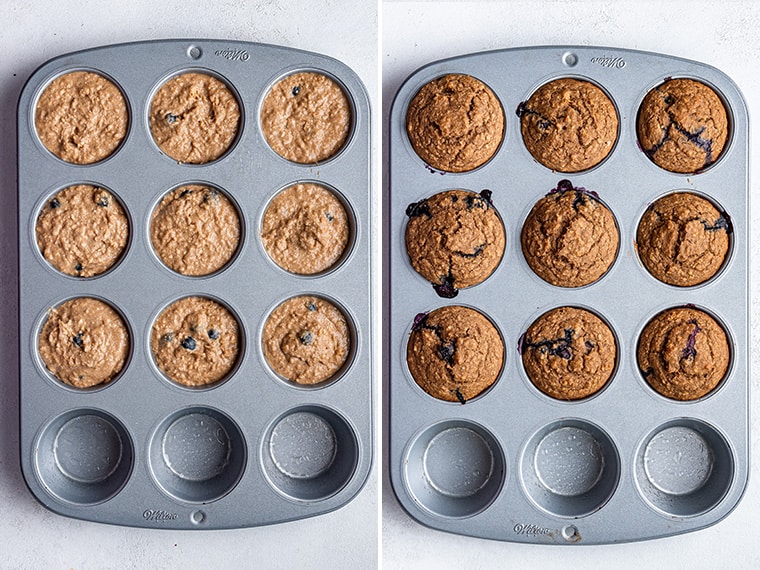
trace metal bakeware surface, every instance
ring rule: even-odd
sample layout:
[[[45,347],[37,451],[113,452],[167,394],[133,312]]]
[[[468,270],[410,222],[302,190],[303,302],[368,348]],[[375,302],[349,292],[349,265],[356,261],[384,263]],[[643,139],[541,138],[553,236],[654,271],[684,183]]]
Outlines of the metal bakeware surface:
[[[389,259],[390,477],[396,496],[406,511],[423,525],[450,532],[505,541],[549,544],[597,544],[642,540],[688,532],[712,525],[730,513],[742,497],[748,477],[749,460],[748,239],[748,115],[741,93],[725,74],[707,65],[659,54],[604,47],[547,46],[509,49],[471,54],[431,63],[409,76],[396,95],[390,117],[390,244]],[[411,266],[404,241],[407,205],[448,189],[489,190],[506,232],[506,251],[500,265],[484,283],[460,290],[456,299],[441,298]],[[522,253],[519,233],[531,207],[564,179],[596,193],[614,214],[620,233],[619,252],[610,270],[595,283],[574,289],[551,286],[532,272]],[[494,156],[485,165],[466,173],[438,172],[417,156],[406,133],[406,111],[413,96],[429,81],[449,73],[469,74],[489,86],[501,102],[506,120],[503,142]],[[497,382],[485,393],[463,404],[435,400],[415,384],[406,362],[406,346],[416,315],[453,303],[475,308],[494,321],[505,342],[505,364]],[[613,101],[619,117],[618,139],[610,155],[599,165],[585,172],[566,174],[551,171],[533,159],[522,140],[517,109],[540,85],[562,76],[586,79],[601,87]],[[619,347],[615,374],[602,392],[579,401],[558,401],[539,392],[527,378],[518,349],[519,338],[541,313],[564,305],[584,307],[602,316],[611,326]],[[639,260],[635,244],[636,227],[647,206],[662,195],[683,189],[706,196],[729,214],[733,230],[728,260],[717,277],[695,287],[673,287],[652,278]],[[636,132],[636,114],[646,93],[670,77],[691,77],[712,86],[724,100],[731,120],[728,147],[716,163],[696,174],[680,175],[659,168],[639,149]],[[636,342],[646,322],[665,308],[694,304],[717,317],[728,333],[732,364],[720,387],[698,401],[680,402],[660,396],[647,385],[636,365]]]
[[[59,514],[88,520],[132,526],[180,529],[214,529],[265,525],[323,514],[349,503],[365,484],[372,461],[372,404],[370,284],[370,105],[361,81],[349,67],[326,56],[278,46],[226,40],[193,39],[152,41],[100,47],[57,57],[41,66],[28,80],[18,104],[18,139],[21,467],[29,488],[41,503]],[[102,185],[120,198],[130,221],[129,247],[117,267],[98,277],[83,279],[62,275],[44,260],[35,241],[35,223],[41,207],[55,191],[78,182]],[[92,165],[71,165],[55,157],[38,141],[33,112],[40,93],[57,75],[76,70],[97,71],[116,83],[127,100],[130,127],[119,149],[108,158]],[[198,182],[223,188],[239,210],[243,231],[237,255],[225,269],[208,277],[185,277],[166,268],[152,250],[148,231],[152,209],[163,194],[179,185]],[[153,319],[170,302],[193,294],[221,301],[237,316],[243,338],[238,365],[228,381],[200,391],[176,385],[162,375],[152,359],[149,339]],[[224,79],[237,97],[242,112],[238,136],[232,148],[220,159],[203,165],[180,164],[160,152],[149,131],[148,111],[154,91],[169,78],[186,71],[200,71]],[[104,299],[122,314],[131,334],[131,354],[120,378],[96,390],[76,390],[64,385],[47,372],[38,354],[38,334],[48,311],[67,299],[82,296]],[[320,164],[294,164],[275,154],[262,135],[258,117],[264,96],[277,80],[295,71],[316,71],[337,80],[353,108],[349,138],[339,154]],[[342,198],[351,220],[349,251],[335,269],[308,278],[283,271],[269,259],[259,237],[262,215],[270,199],[287,185],[308,180],[324,184]],[[282,301],[304,293],[333,300],[347,315],[353,340],[349,363],[336,381],[305,388],[280,379],[265,363],[261,338],[265,317]]]

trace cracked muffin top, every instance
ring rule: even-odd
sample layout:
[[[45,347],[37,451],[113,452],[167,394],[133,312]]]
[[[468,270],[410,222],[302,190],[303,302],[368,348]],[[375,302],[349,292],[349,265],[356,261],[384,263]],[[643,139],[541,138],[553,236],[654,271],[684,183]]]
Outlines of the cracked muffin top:
[[[453,305],[442,307],[431,312],[417,315],[407,345],[407,361],[410,372],[418,385],[433,397],[447,401],[464,403],[482,393],[496,381],[504,361],[504,346],[501,336],[490,320],[476,310],[466,307]]]
[[[432,168],[449,172],[466,172],[481,166],[493,156],[502,141],[505,121],[503,110],[497,97],[489,87],[474,77],[460,74],[450,74],[438,78],[424,85],[411,101],[406,116],[406,128],[411,143],[416,153]]]
[[[656,278],[665,283],[678,286],[692,286],[705,282],[717,273],[725,261],[729,247],[729,238],[732,228],[727,214],[721,212],[709,201],[697,195],[686,192],[678,192],[664,196],[650,205],[642,217],[637,230],[636,244],[640,259],[649,272]]]
[[[661,168],[678,173],[695,173],[709,166],[717,160],[723,151],[728,140],[729,124],[727,111],[721,99],[713,89],[698,81],[683,78],[668,80],[649,92],[641,103],[637,121],[637,133],[640,146],[647,156]]]
[[[504,253],[505,245],[505,233],[503,225],[491,202],[491,192],[487,190],[478,193],[462,190],[449,190],[409,205],[405,213],[409,216],[405,236],[407,252],[414,269],[430,282],[440,296],[448,298],[455,297],[459,289],[469,287],[481,283],[496,269]]]
[[[535,321],[521,338],[519,348],[526,373],[533,384],[544,393],[554,398],[564,400],[575,400],[585,398],[599,391],[609,380],[614,370],[617,356],[617,348],[615,338],[608,325],[596,315],[587,310],[574,307],[559,307],[544,314]]]
[[[616,259],[619,241],[619,232],[613,216],[609,209],[598,200],[596,194],[581,188],[575,188],[569,180],[561,180],[557,187],[536,203],[524,223],[521,235],[522,251],[531,269],[541,278],[553,285],[563,287],[578,287],[592,283],[602,277]]]
[[[701,398],[712,391],[727,374],[730,357],[730,350],[727,336],[723,328],[707,312],[691,307],[678,307],[661,312],[648,323],[640,335],[637,351],[638,366],[647,383],[660,394],[668,398],[685,401]]]
[[[600,88],[590,82],[571,78],[563,78],[546,83],[533,93],[529,99],[518,106],[517,114],[520,118],[522,136],[527,149],[538,162],[554,171],[568,173],[584,171],[597,165],[609,155],[617,138],[618,130],[618,117],[614,104]]]

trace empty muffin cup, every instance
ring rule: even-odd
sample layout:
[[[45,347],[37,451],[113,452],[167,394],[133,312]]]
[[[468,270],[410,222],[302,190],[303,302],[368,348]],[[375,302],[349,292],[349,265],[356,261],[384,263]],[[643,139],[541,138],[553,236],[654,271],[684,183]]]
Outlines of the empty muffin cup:
[[[320,501],[335,495],[349,482],[355,472],[359,459],[359,447],[356,435],[346,420],[335,412],[322,406],[306,405],[288,411],[273,422],[263,439],[261,453],[261,462],[268,481],[276,490],[291,499],[299,501]]]
[[[435,515],[447,518],[463,518],[473,516],[486,509],[500,493],[506,477],[506,461],[503,451],[493,435],[484,427],[466,420],[448,420],[428,427],[413,439],[405,454],[403,478],[409,491],[419,505]]]
[[[726,439],[717,429],[702,421],[688,418],[676,418],[657,428],[644,438],[636,453],[635,480],[639,493],[650,507],[664,515],[675,517],[688,517],[701,515],[718,505],[728,492],[734,480],[734,456]]]
[[[128,216],[121,202],[109,190],[90,184],[78,184],[63,188],[46,201],[39,212],[35,227],[36,242],[41,254],[52,267],[67,275],[84,278],[101,275],[113,268],[122,258],[128,244],[130,228]]]
[[[102,75],[91,71],[80,70],[66,73],[57,77],[42,91],[36,103],[34,122],[36,131],[40,141],[50,152],[65,162],[84,165],[98,162],[113,154],[121,144],[129,129],[129,113],[126,98],[114,82]]]
[[[292,162],[303,164],[316,164],[332,158],[345,146],[350,134],[353,118],[352,103],[339,83],[327,75],[313,71],[302,71],[285,76],[273,85],[263,100],[260,113],[261,131],[270,147],[280,156]]]
[[[173,271],[185,276],[205,276],[220,271],[232,260],[238,250],[242,232],[241,217],[237,207],[224,191],[210,185],[191,184],[178,187],[164,195],[153,211],[150,224],[150,238],[154,251],[162,262]]]
[[[79,505],[92,505],[101,503],[113,497],[124,487],[132,472],[134,455],[133,445],[128,433],[120,421],[103,411],[94,409],[75,409],[58,416],[43,429],[35,447],[35,466],[37,475],[47,491],[58,500]]]
[[[207,72],[186,72],[172,77],[160,86],[153,96],[149,112],[149,127],[155,143],[162,152],[179,163],[204,164],[221,158],[232,146],[238,136],[241,124],[241,107],[233,90],[225,81]]]
[[[347,255],[354,232],[354,223],[350,208],[337,193],[320,184],[307,182],[294,184],[278,192],[268,205],[264,213],[261,224],[261,240],[267,253],[274,263],[286,271],[299,275],[319,275],[338,265]]]
[[[603,507],[615,492],[620,478],[621,469],[618,451],[609,436],[598,427],[588,422],[577,419],[565,419],[550,424],[537,431],[528,441],[521,455],[520,477],[524,492],[538,508],[554,516],[569,518],[579,518],[589,515]]]
[[[149,457],[151,473],[155,481],[164,492],[178,500],[191,503],[206,503],[215,501],[228,494],[237,484],[243,475],[247,460],[246,443],[241,430],[235,422],[225,414],[212,408],[196,406],[176,411],[161,422],[154,432],[150,442]]]

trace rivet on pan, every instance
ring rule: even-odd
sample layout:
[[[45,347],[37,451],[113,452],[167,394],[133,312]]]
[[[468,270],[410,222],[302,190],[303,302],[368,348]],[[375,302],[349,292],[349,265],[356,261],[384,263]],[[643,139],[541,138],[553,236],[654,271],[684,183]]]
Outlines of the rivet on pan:
[[[578,63],[578,59],[577,55],[571,52],[567,52],[563,54],[562,59],[563,64],[569,67],[574,67]]]
[[[191,513],[191,522],[197,525],[206,522],[206,513],[200,510],[196,510]]]
[[[566,541],[571,542],[577,542],[581,540],[581,536],[577,528],[573,525],[568,525],[563,528],[561,532],[562,536]]]

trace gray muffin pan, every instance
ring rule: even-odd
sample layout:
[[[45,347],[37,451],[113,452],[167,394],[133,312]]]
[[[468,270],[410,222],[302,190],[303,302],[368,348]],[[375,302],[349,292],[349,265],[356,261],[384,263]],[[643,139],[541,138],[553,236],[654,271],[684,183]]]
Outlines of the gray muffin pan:
[[[327,513],[350,502],[363,486],[370,470],[373,438],[370,316],[370,118],[367,94],[356,74],[341,62],[317,54],[277,46],[222,40],[166,40],[101,47],[57,57],[41,66],[27,82],[18,104],[18,151],[21,468],[31,492],[43,505],[62,515],[106,523],[157,528],[212,529],[265,525]],[[114,154],[94,165],[73,165],[58,159],[41,145],[33,125],[37,96],[56,76],[75,70],[97,71],[114,81],[126,97],[130,118],[127,136]],[[127,250],[116,267],[99,277],[83,279],[62,275],[43,259],[35,241],[35,223],[41,208],[60,188],[83,182],[104,186],[119,198],[129,217],[130,235]],[[153,207],[164,193],[178,185],[201,181],[224,189],[238,207],[243,229],[239,251],[227,267],[210,277],[184,277],[163,266],[149,244],[149,222]],[[320,71],[339,81],[350,100],[354,114],[349,140],[337,155],[319,165],[294,164],[280,157],[267,145],[259,125],[259,109],[264,96],[276,81],[295,71]],[[223,157],[205,165],[180,164],[159,152],[148,127],[148,109],[155,89],[172,76],[189,70],[214,74],[233,88],[242,112],[238,139]],[[230,378],[213,387],[192,390],[170,382],[156,367],[150,348],[150,330],[158,312],[173,301],[189,295],[207,296],[223,303],[237,316],[242,336],[241,356]],[[302,180],[319,182],[336,191],[345,203],[351,224],[348,251],[335,269],[313,277],[296,276],[277,267],[266,254],[258,233],[267,202],[280,190]],[[122,314],[130,332],[131,353],[120,376],[104,386],[82,391],[66,386],[47,371],[38,354],[38,336],[48,311],[67,299],[86,295],[107,301]],[[277,376],[264,361],[261,336],[265,319],[278,303],[302,293],[329,298],[346,313],[353,341],[349,359],[336,380],[314,387],[300,387]]]
[[[397,92],[390,116],[390,183],[391,193],[389,269],[390,477],[399,502],[414,519],[429,527],[461,534],[506,541],[548,544],[595,544],[642,540],[688,532],[712,525],[730,513],[743,495],[748,476],[749,303],[748,222],[748,115],[741,93],[730,79],[712,67],[674,57],[612,48],[555,46],[511,49],[466,55],[429,64],[412,74]],[[407,205],[447,189],[489,190],[506,229],[507,247],[500,265],[484,283],[460,291],[455,299],[442,299],[411,266],[404,243]],[[610,270],[598,282],[576,289],[553,287],[533,273],[521,253],[520,228],[535,202],[557,186],[562,178],[596,193],[614,214],[620,231],[619,253]],[[503,143],[492,159],[477,170],[459,174],[437,172],[417,157],[406,134],[405,118],[410,99],[430,80],[449,73],[470,74],[487,84],[501,101],[506,121]],[[406,346],[415,316],[452,303],[477,308],[495,323],[505,342],[505,365],[491,389],[463,405],[436,400],[415,384],[406,363]],[[616,105],[620,123],[617,143],[608,158],[590,171],[573,174],[554,173],[534,160],[524,145],[516,110],[540,85],[560,77],[584,78],[602,87]],[[520,337],[537,317],[550,309],[567,305],[584,307],[603,317],[611,326],[619,344],[616,372],[603,390],[588,399],[572,402],[558,401],[539,392],[527,378],[517,347]],[[650,275],[639,260],[634,243],[637,224],[648,205],[661,196],[677,190],[689,190],[706,196],[729,214],[733,230],[728,260],[717,277],[699,286],[684,288],[665,285]],[[657,167],[638,147],[635,126],[638,108],[646,93],[669,77],[689,77],[708,83],[719,92],[731,113],[730,143],[717,162],[700,173],[680,176]],[[650,388],[637,368],[636,343],[645,324],[662,309],[692,304],[711,313],[723,324],[731,342],[731,364],[726,377],[714,392],[694,402],[679,402],[662,397]]]

